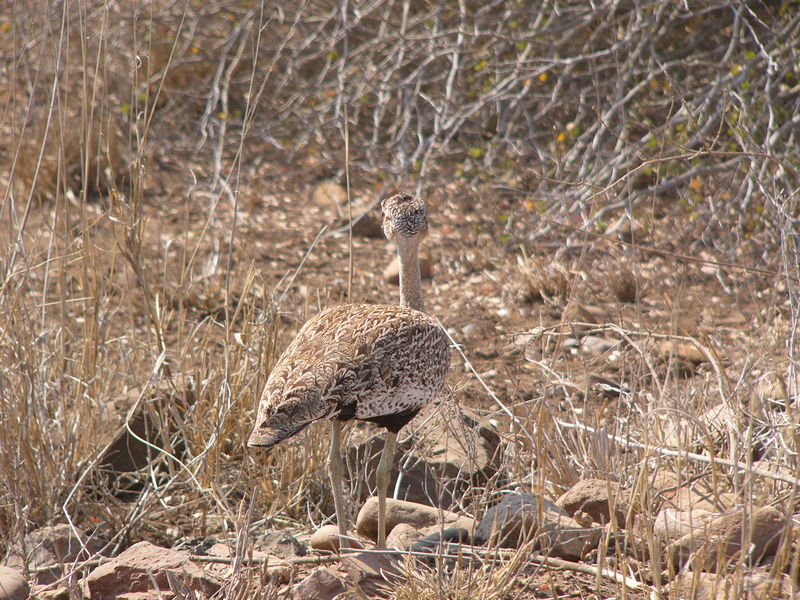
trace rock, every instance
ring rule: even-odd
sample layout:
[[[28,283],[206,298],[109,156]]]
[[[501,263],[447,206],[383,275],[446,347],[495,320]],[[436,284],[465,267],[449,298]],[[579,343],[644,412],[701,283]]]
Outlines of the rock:
[[[392,285],[399,285],[399,258],[395,257],[389,265],[384,269],[383,276],[385,281]],[[421,277],[424,279],[432,278],[433,274],[433,261],[429,254],[424,251],[420,253],[419,260]]]
[[[755,387],[754,392],[761,402],[775,408],[785,408],[790,404],[800,400],[800,372],[794,370],[795,375],[792,379],[788,375],[782,376],[775,372],[771,372],[761,377]],[[785,373],[789,372],[788,365],[783,365],[779,370]]]
[[[736,503],[735,495],[729,492],[717,492],[714,488],[714,483],[701,479],[679,488],[670,502],[670,505],[680,510],[702,509],[715,513],[724,512],[730,510]]]
[[[307,552],[307,548],[293,536],[283,531],[267,531],[260,535],[258,539],[258,546],[269,553],[282,558],[289,558],[306,556]]]
[[[686,510],[679,510],[672,508],[665,508],[660,511],[653,524],[653,532],[655,536],[661,543],[665,544],[670,543],[686,535],[703,528],[707,523],[718,515],[702,509]]]
[[[184,587],[196,594],[209,596],[219,590],[222,585],[189,559],[188,553],[160,547],[146,541],[142,541],[130,547],[115,558],[93,570],[85,579],[91,600],[111,600],[127,594],[154,594],[167,593],[171,591],[170,579],[177,578]]]
[[[312,549],[333,552],[338,552],[340,547],[339,530],[338,525],[332,524],[321,526],[312,534],[309,540],[309,545]]]
[[[475,545],[483,545],[488,543],[504,547],[517,547],[532,537],[538,520],[537,515],[539,508],[539,499],[531,494],[511,494],[504,496],[500,503],[490,508],[479,522],[475,530],[474,541]],[[556,511],[568,516],[560,507],[555,507]],[[556,506],[546,500],[542,499],[543,509],[545,503]]]
[[[30,592],[30,587],[23,575],[14,569],[0,566],[0,600],[26,600]]]
[[[537,534],[536,546],[551,555],[572,560],[578,560],[583,558],[591,551],[597,548],[600,538],[603,533],[603,527],[588,527],[582,526],[573,519],[551,511],[544,512]]]
[[[621,525],[625,523],[627,508],[625,498],[628,494],[618,489],[617,483],[599,479],[586,479],[579,482],[566,492],[555,503],[562,508],[571,516],[579,511],[589,514],[595,522],[604,524],[610,522],[610,515],[613,508],[617,523]]]
[[[121,404],[123,416],[130,406],[137,405],[129,418],[107,429],[112,435],[101,453],[95,475],[100,481],[100,485],[113,491],[119,499],[133,501],[137,499],[142,488],[141,470],[151,464],[160,454],[153,448],[162,448],[165,442],[172,437],[167,422],[154,416],[162,410],[176,410],[187,411],[197,398],[193,379],[177,376],[162,381],[157,387],[152,389],[145,402],[138,402],[138,391],[129,391]],[[186,451],[185,444],[179,441],[174,446],[163,448],[175,456],[183,457]],[[100,433],[102,440],[107,434]]]
[[[21,544],[16,544],[9,548],[4,565],[18,571],[44,569],[33,576],[32,583],[41,585],[52,583],[62,576],[63,565],[87,559],[102,548],[102,542],[94,538],[90,538],[66,524],[62,524],[38,529],[26,535]]]
[[[415,552],[434,552],[441,544],[453,544],[457,545],[464,544],[470,544],[471,540],[471,536],[469,531],[465,529],[456,527],[450,527],[430,534],[415,541],[411,548]]]
[[[320,566],[316,568],[304,579],[292,587],[291,592],[291,596],[292,600],[331,600],[338,595],[346,591],[344,584],[334,571],[329,568]]]
[[[453,523],[459,519],[459,515],[448,511],[417,503],[400,500],[396,500],[389,498],[386,504],[386,528],[389,532],[400,523],[404,523],[417,529],[438,525],[441,517],[445,525]],[[356,521],[356,527],[358,534],[369,539],[376,540],[378,527],[377,521],[378,511],[378,503],[377,498],[370,498],[362,507],[358,514]]]
[[[462,528],[453,527],[439,530],[415,541],[409,549],[414,553],[414,558],[431,566],[435,564],[437,557],[448,555],[445,563],[452,567],[461,568],[467,567],[465,561],[472,562],[472,557],[468,558],[463,555],[463,545],[471,543],[470,531]],[[427,557],[421,556],[425,554],[431,555]]]
[[[456,520],[452,520],[442,525],[446,525],[449,528],[454,528],[463,529],[471,533],[474,532],[477,524],[475,519],[460,514]],[[420,528],[419,530],[422,536],[428,536],[441,531],[442,527],[440,524]]]
[[[737,559],[742,551],[742,543],[746,529],[751,531],[747,548],[747,562],[754,564],[774,551],[785,528],[789,526],[788,520],[775,508],[768,506],[755,510],[749,519],[745,510],[738,510],[709,521],[706,527],[689,533],[668,546],[667,552],[676,567],[681,568],[688,562],[692,569],[714,572],[725,568],[728,563]]]
[[[736,598],[780,600],[796,598],[791,581],[787,575],[774,577],[767,570],[755,569],[749,572],[740,572],[724,575],[714,573],[690,572],[680,574],[669,584],[669,598],[690,598],[694,600],[732,600]]]
[[[450,506],[471,487],[483,485],[494,476],[502,463],[500,438],[492,424],[466,408],[443,402],[429,407],[405,429],[411,433],[397,445],[404,458],[397,457],[393,460],[389,489],[394,490],[397,486],[399,499],[435,506]],[[348,460],[351,464],[364,464],[367,484],[360,499],[366,500],[369,489],[374,489],[375,473],[386,435],[379,433],[350,448]],[[400,486],[395,485],[401,467],[402,471]]]
[[[580,344],[582,349],[588,352],[596,354],[605,354],[618,346],[619,342],[610,340],[596,335],[587,335],[581,339]]]
[[[580,558],[589,550],[596,546],[601,532],[600,528],[583,528],[565,512],[562,508],[547,500],[538,498],[530,493],[506,495],[499,504],[489,509],[484,517],[476,527],[473,541],[476,545],[487,544],[505,547],[519,547],[527,541],[536,538],[536,545],[554,555],[570,558]]]
[[[386,543],[387,548],[393,549],[404,550],[411,548],[414,542],[423,537],[421,532],[411,525],[404,523],[400,523],[393,528],[387,536]]]

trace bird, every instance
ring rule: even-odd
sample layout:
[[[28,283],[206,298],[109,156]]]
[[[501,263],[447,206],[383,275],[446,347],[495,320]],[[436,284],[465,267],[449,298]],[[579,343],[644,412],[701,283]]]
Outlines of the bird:
[[[423,199],[402,192],[381,201],[384,235],[395,242],[400,264],[400,304],[343,304],[326,309],[308,320],[282,354],[270,373],[260,398],[254,427],[248,441],[248,447],[271,448],[295,435],[314,421],[331,419],[331,435],[328,468],[341,545],[345,547],[348,527],[342,484],[344,476],[340,437],[343,422],[353,419],[372,422],[386,429],[386,437],[376,474],[378,501],[378,547],[386,547],[386,499],[397,434],[418,412],[442,393],[446,385],[451,359],[449,337],[438,321],[426,313],[420,272],[418,246],[428,231],[427,207]]]

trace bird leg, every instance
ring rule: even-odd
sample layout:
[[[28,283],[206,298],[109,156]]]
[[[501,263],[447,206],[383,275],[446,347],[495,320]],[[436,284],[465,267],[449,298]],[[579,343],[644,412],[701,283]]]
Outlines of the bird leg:
[[[376,472],[376,483],[378,495],[378,531],[377,546],[384,549],[386,540],[386,502],[388,486],[390,481],[391,468],[396,450],[396,433],[387,431],[384,447],[381,456]]]
[[[340,440],[341,428],[341,422],[335,419],[331,421],[331,429],[328,470],[334,502],[336,516],[340,537],[340,548],[344,548],[348,547],[347,538],[349,520],[346,515],[345,502],[342,486],[344,478],[344,466],[341,454],[341,444]]]

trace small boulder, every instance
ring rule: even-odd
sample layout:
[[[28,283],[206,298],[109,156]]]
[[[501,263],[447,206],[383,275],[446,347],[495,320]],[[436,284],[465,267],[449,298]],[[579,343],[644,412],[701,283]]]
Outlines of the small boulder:
[[[380,553],[368,553],[350,554],[342,559],[341,566],[348,575],[348,583],[354,586],[359,592],[355,597],[370,598],[387,595],[388,581],[396,582],[401,573],[401,555],[397,553],[382,552]]]
[[[625,498],[627,494],[619,489],[615,483],[599,479],[586,479],[579,482],[566,492],[555,503],[562,508],[570,515],[580,512],[589,514],[595,522],[604,524],[609,523],[612,509],[618,524],[624,525],[627,509]]]
[[[176,577],[187,588],[201,595],[211,596],[221,588],[220,582],[210,576],[200,567],[191,561],[188,553],[160,547],[146,541],[142,541],[130,547],[115,558],[93,570],[85,579],[91,600],[112,600],[123,595],[143,593],[154,594],[171,591],[170,579]]]
[[[653,524],[653,532],[655,536],[661,543],[665,544],[670,543],[684,536],[692,533],[705,527],[707,523],[718,515],[702,509],[688,510],[679,510],[672,508],[664,508],[658,514]]]
[[[30,592],[30,587],[23,575],[14,569],[0,566],[0,600],[26,600]]]
[[[471,536],[469,531],[465,529],[456,527],[452,527],[439,530],[415,541],[411,548],[415,552],[433,552],[440,546],[444,544],[448,545],[452,544],[456,545],[467,544],[471,544]]]
[[[338,553],[341,545],[340,540],[340,535],[338,525],[334,524],[329,524],[321,527],[312,534],[309,540],[309,546],[316,550]],[[348,540],[350,546],[352,547],[354,544],[353,540]]]
[[[489,544],[505,547],[517,548],[529,540],[536,538],[537,547],[548,550],[551,554],[569,558],[580,558],[589,550],[597,545],[602,530],[598,527],[590,528],[582,527],[560,507],[549,501],[530,494],[507,494],[499,504],[489,509],[477,526],[472,540],[476,545]]]
[[[700,479],[677,490],[670,503],[672,507],[682,510],[700,509],[716,513],[728,511],[736,504],[736,499],[735,495],[729,492],[720,492],[715,489],[713,483],[707,480]]]
[[[405,523],[417,529],[437,525],[442,520],[445,525],[456,522],[460,516],[456,513],[421,504],[401,500],[387,499],[386,510],[386,528],[388,532],[401,523]],[[356,528],[359,535],[373,540],[377,540],[378,524],[378,498],[370,498],[362,507],[356,519]]]
[[[411,548],[415,541],[423,537],[421,532],[413,526],[406,523],[399,523],[393,528],[387,536],[386,543],[387,548],[391,549],[404,550]]]
[[[796,598],[790,578],[786,575],[773,576],[768,570],[754,569],[750,571],[740,571],[730,574],[723,574],[699,572],[688,572],[679,574],[669,585],[669,598],[691,598],[695,600],[731,600],[737,598],[780,600]]]
[[[260,535],[257,541],[257,546],[263,550],[273,555],[283,558],[288,558],[301,557],[307,555],[307,548],[298,540],[294,536],[284,531],[276,530],[274,531],[267,531]]]
[[[406,427],[409,434],[398,445],[398,452],[404,458],[394,457],[389,489],[398,491],[397,498],[433,506],[450,506],[471,487],[483,485],[496,474],[503,460],[501,441],[494,425],[486,419],[466,408],[449,402],[433,403]],[[367,485],[362,488],[366,493],[374,485],[375,473],[384,444],[385,434],[378,433],[349,448],[348,462],[365,465]],[[365,493],[360,498],[365,501],[369,494]]]
[[[332,569],[320,566],[311,571],[307,577],[292,587],[291,592],[291,596],[292,600],[331,600],[346,591],[346,589],[342,581]]]
[[[746,511],[740,510],[727,514],[710,521],[706,527],[687,534],[668,546],[667,553],[677,568],[681,568],[688,562],[693,570],[716,572],[738,558],[743,551],[747,553],[747,562],[754,564],[774,552],[782,534],[789,525],[787,518],[770,505],[755,510],[749,518]],[[743,549],[742,543],[749,529],[748,546]]]

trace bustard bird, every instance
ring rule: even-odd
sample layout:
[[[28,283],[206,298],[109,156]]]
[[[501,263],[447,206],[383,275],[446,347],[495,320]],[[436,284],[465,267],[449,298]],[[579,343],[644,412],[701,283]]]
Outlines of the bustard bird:
[[[378,498],[378,546],[385,547],[386,525],[386,497],[397,432],[441,392],[445,385],[450,363],[450,349],[448,337],[436,320],[425,314],[418,255],[418,244],[427,231],[426,206],[422,200],[407,194],[399,194],[382,201],[383,229],[386,237],[395,241],[400,259],[400,305],[345,304],[325,310],[309,320],[286,349],[271,372],[260,400],[255,427],[248,441],[249,446],[272,447],[297,433],[315,420],[332,419],[329,470],[340,536],[346,536],[347,528],[342,483],[344,473],[340,444],[341,421],[356,419],[374,422],[388,429],[376,475]]]

